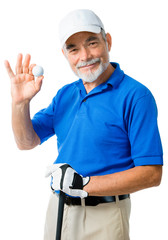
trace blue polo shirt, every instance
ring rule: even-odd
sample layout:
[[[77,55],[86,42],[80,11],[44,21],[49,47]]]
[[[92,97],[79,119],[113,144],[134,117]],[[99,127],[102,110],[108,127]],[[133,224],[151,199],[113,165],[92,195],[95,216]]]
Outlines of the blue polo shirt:
[[[115,70],[109,79],[104,83],[98,86],[87,94],[81,79],[77,81],[67,85],[60,89],[48,107],[35,114],[32,120],[33,126],[35,131],[40,138],[42,143],[55,134],[57,138],[58,155],[54,163],[68,163],[80,174],[87,176],[104,175],[122,171],[138,166],[145,165],[163,165],[162,152],[162,148],[157,123],[157,108],[154,98],[149,90],[143,85],[125,74],[120,68],[119,64],[115,63],[110,63],[114,66]]]

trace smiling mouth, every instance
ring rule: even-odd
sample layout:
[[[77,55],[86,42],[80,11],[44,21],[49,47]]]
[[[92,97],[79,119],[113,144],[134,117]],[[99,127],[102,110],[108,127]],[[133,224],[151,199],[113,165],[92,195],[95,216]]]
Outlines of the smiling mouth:
[[[77,66],[78,70],[90,70],[97,66],[99,63],[100,65],[100,59],[98,58],[96,59],[92,59],[91,61],[79,63]]]
[[[87,69],[85,70],[90,69],[91,69],[95,67],[96,66],[98,62],[91,64],[89,64],[78,68],[81,69]]]

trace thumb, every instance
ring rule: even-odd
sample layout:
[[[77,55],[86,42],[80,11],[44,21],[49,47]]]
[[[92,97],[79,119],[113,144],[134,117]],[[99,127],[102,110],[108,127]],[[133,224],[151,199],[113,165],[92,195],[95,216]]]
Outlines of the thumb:
[[[15,76],[8,61],[6,59],[4,62],[5,67],[10,78],[11,79]]]

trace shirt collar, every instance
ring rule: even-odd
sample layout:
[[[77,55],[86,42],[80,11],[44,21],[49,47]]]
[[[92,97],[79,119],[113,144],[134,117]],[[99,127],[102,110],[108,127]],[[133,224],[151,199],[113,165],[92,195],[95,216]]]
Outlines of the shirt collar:
[[[117,88],[120,83],[122,80],[124,76],[124,72],[120,69],[120,65],[117,63],[113,62],[109,63],[116,69],[114,71],[108,80],[104,83],[98,86],[98,87],[102,89],[107,88],[107,85],[111,85],[113,88]],[[85,93],[85,89],[83,83],[83,82],[80,78],[79,80],[75,82],[76,86],[83,92],[84,91]]]
[[[112,62],[111,63],[111,64],[115,69],[111,76],[110,77],[106,82],[106,84],[113,86],[113,88],[117,88],[120,83],[123,79],[124,75],[124,72],[120,69],[120,65],[118,63]]]

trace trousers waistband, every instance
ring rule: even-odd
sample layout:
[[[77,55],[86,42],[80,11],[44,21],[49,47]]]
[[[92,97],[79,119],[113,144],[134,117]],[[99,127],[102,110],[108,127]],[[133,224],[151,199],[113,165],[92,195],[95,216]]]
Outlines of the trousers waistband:
[[[88,206],[95,206],[99,204],[104,203],[116,202],[116,196],[104,196],[100,197],[94,196],[87,196],[89,197],[85,198],[85,205]],[[79,198],[74,198],[66,195],[65,199],[65,203],[68,205],[81,205],[81,199]],[[130,198],[130,194],[126,194],[124,195],[120,195],[118,196],[119,200],[123,200],[127,198]]]

